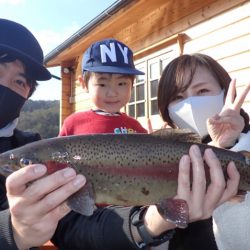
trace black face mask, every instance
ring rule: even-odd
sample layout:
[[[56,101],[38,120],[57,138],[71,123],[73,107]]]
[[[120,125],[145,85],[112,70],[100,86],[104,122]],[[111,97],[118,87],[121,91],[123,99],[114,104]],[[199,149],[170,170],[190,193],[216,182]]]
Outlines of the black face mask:
[[[10,89],[4,86],[0,85],[0,129],[4,127],[9,123],[13,121],[15,118],[19,117],[20,111],[26,100],[26,99]]]

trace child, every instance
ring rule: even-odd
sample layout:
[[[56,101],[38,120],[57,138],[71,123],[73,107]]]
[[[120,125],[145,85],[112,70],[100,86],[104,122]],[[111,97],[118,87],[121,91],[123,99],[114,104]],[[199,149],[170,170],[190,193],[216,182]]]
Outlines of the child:
[[[130,100],[133,83],[136,75],[145,74],[135,68],[133,60],[133,52],[124,44],[114,39],[107,39],[95,43],[90,46],[84,54],[82,63],[83,77],[78,78],[82,84],[82,86],[88,90],[92,102],[94,106],[92,110],[75,113],[66,118],[59,136],[86,134],[95,133],[113,133],[117,134],[136,133],[147,133],[147,130],[142,127],[138,121],[133,118],[128,116],[120,111]]]

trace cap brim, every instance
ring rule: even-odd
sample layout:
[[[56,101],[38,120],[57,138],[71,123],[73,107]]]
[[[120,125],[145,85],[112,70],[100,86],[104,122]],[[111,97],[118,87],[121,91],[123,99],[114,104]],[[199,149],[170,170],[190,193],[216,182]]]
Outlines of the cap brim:
[[[145,73],[136,69],[127,68],[123,67],[105,66],[98,66],[96,67],[83,67],[83,70],[93,72],[107,73],[120,74],[137,75],[145,75]]]
[[[29,69],[28,69],[34,79],[40,81],[38,80],[44,81],[42,80],[47,80],[51,79],[51,73],[47,70],[48,69],[36,61],[28,55],[19,50],[16,49],[12,47],[10,47],[5,44],[0,44],[0,51],[1,51],[12,54],[13,55],[22,61]]]

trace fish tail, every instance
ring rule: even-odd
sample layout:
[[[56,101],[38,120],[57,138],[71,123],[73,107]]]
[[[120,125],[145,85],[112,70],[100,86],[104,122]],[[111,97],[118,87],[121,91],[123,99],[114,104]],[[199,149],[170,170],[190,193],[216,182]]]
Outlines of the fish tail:
[[[158,211],[163,217],[164,218],[171,223],[175,224],[177,227],[181,228],[185,228],[188,226],[189,218],[189,210],[187,202],[185,200],[181,199],[168,198],[161,201],[160,203],[156,204]]]

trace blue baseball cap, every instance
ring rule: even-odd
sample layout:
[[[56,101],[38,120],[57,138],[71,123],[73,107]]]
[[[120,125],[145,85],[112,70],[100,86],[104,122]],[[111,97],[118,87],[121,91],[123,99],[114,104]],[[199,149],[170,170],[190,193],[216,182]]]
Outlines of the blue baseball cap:
[[[106,39],[94,43],[87,49],[83,56],[82,65],[82,70],[85,71],[104,73],[124,74],[135,75],[144,75],[144,72],[137,70],[134,65],[133,58],[133,53],[131,49],[120,41],[113,39]]]

